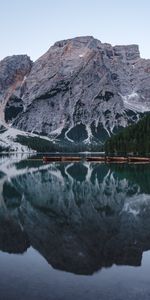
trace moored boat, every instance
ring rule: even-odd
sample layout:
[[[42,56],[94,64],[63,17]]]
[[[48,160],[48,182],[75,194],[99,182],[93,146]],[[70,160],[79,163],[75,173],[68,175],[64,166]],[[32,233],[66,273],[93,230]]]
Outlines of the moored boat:
[[[128,161],[131,162],[150,162],[150,158],[148,157],[128,157]]]
[[[94,161],[98,162],[96,161],[105,161],[106,159],[104,156],[102,157],[86,157],[86,161],[92,162]]]
[[[126,157],[121,157],[117,156],[109,157],[107,155],[106,160],[108,162],[128,162],[128,158]]]

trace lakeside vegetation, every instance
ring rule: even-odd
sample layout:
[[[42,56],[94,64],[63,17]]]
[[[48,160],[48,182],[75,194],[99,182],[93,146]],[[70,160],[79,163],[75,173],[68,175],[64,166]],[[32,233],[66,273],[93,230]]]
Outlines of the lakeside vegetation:
[[[113,136],[105,142],[105,150],[107,154],[111,153],[117,155],[123,154],[124,155],[128,154],[145,155],[150,155],[150,114],[147,114],[145,117],[140,120],[137,124],[131,125],[128,127],[124,129],[120,133]]]
[[[80,152],[85,151],[96,152],[103,151],[103,145],[99,144],[85,144],[81,142],[79,143],[60,142],[53,142],[40,137],[29,137],[21,135],[17,135],[17,137],[15,141],[23,145],[28,147],[30,149],[34,150],[38,152],[73,152]]]
[[[106,155],[114,155],[118,156],[123,155],[135,155],[142,156],[140,155],[150,156],[150,113],[147,113],[145,117],[144,117],[136,124],[131,125],[123,129],[122,131],[108,139],[105,144],[97,143],[93,142],[86,144],[82,142],[76,142],[78,141],[72,143],[61,139],[61,140],[52,141],[41,137],[35,136],[25,136],[20,134],[16,136],[14,141],[19,143],[22,145],[27,146],[30,150],[34,150],[38,152],[69,152],[71,153],[87,151],[92,152],[101,152],[105,151]],[[4,150],[9,152],[9,146],[7,146],[7,149],[3,149],[2,144],[0,147],[0,152],[4,151]]]

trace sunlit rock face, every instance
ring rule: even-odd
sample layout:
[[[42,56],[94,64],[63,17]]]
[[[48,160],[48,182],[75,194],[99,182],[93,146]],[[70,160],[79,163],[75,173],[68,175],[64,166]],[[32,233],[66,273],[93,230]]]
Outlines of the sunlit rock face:
[[[24,241],[24,245],[31,245],[55,268],[78,274],[91,274],[104,267],[108,267],[114,264],[123,265],[132,265],[137,266],[141,264],[142,255],[143,251],[150,249],[150,194],[148,176],[150,169],[149,165],[145,166],[135,165],[127,165],[113,166],[102,164],[88,163],[57,164],[43,165],[37,162],[37,166],[31,162],[30,165],[26,166],[25,162],[16,163],[2,169],[4,173],[1,180],[1,214],[3,222],[1,227],[0,236],[0,242],[7,226],[7,232],[6,237],[12,237],[12,229],[5,220],[9,217],[11,223],[15,222],[22,231],[22,238]],[[13,172],[7,181],[7,168],[10,175],[10,168],[13,168]],[[15,234],[18,239],[18,253],[21,245],[19,236]],[[2,251],[4,246],[0,245]],[[13,230],[17,232],[17,228]]]
[[[118,46],[111,46],[110,44],[102,43],[98,40],[90,36],[84,36],[57,42],[41,57],[32,65],[31,61],[25,56],[20,56],[7,58],[0,63],[0,79],[4,87],[8,86],[7,96],[2,88],[1,96],[5,101],[5,118],[6,122],[13,122],[13,126],[24,131],[47,135],[59,141],[82,143],[104,143],[105,140],[114,133],[124,127],[139,120],[145,112],[150,110],[150,60],[145,60],[140,57],[139,49],[137,45]],[[16,72],[16,64],[11,61],[17,60],[17,67],[20,64],[21,71],[17,71],[17,79],[12,79],[11,74],[12,70]],[[6,72],[7,80],[1,79],[4,63],[7,64]],[[16,90],[11,98],[9,94],[12,94],[12,89]]]

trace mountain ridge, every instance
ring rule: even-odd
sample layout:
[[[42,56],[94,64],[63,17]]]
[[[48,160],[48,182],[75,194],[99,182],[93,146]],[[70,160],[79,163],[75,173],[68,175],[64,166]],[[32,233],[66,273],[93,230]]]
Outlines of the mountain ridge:
[[[5,63],[5,59],[0,62],[0,87],[5,86],[5,91],[1,87],[0,108],[0,122],[6,126],[11,126],[19,130],[49,137],[54,143],[79,144],[98,144],[102,146],[108,138],[123,128],[138,121],[150,108],[150,60],[141,58],[138,45],[134,44],[130,45],[123,45],[111,46],[111,44],[104,43],[90,36],[85,36],[56,42],[46,53],[33,63],[28,56],[23,58],[21,63],[19,59],[16,64],[11,62],[6,78],[3,78],[3,71],[1,65]],[[10,76],[10,72],[14,77],[14,81],[8,85],[5,84]],[[19,68],[24,60],[23,73]],[[13,60],[14,56],[8,59]]]

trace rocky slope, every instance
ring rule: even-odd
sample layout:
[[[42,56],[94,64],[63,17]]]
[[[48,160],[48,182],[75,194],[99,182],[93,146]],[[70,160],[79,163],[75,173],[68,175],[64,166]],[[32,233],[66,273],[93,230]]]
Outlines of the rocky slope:
[[[51,138],[58,141],[65,141],[69,143],[89,143],[91,142],[102,143],[110,136],[121,128],[138,121],[146,111],[150,111],[150,60],[145,60],[140,57],[139,49],[137,45],[120,46],[111,46],[110,44],[102,43],[98,40],[90,36],[86,36],[62,41],[56,43],[41,57],[33,64],[27,56],[5,58],[0,64],[0,80],[3,84],[3,90],[1,87],[1,109],[5,114],[1,113],[1,119],[9,123],[13,121],[13,126],[24,131],[47,135]],[[6,86],[7,79],[2,76],[6,71],[9,81]],[[19,75],[13,75],[13,80],[9,75],[9,67],[11,72]],[[12,62],[17,59],[17,70],[15,62],[11,68]]]
[[[32,63],[30,59],[27,55],[15,55],[13,56],[7,57],[0,62],[0,119],[1,123],[5,124],[6,122],[5,121],[11,120],[17,116],[17,114],[23,110],[23,104],[21,99],[22,95],[22,85],[26,77],[27,76],[28,76],[32,66]]]

